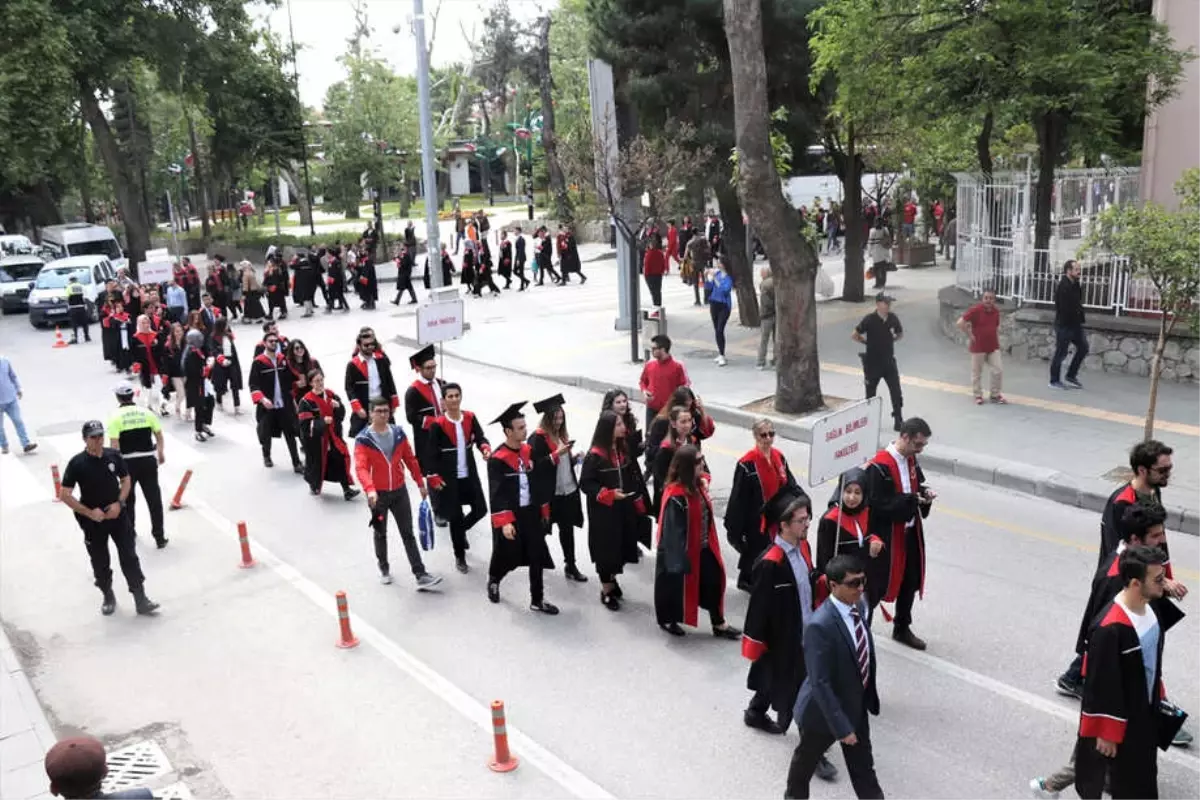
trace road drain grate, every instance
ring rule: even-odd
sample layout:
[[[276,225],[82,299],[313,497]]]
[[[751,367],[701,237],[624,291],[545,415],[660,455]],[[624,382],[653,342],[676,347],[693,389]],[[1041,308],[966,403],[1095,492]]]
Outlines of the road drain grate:
[[[107,759],[109,771],[101,786],[103,793],[110,793],[144,786],[153,779],[169,773],[172,768],[165,754],[157,744],[149,739],[109,753]],[[169,795],[173,797],[191,797],[187,795]]]

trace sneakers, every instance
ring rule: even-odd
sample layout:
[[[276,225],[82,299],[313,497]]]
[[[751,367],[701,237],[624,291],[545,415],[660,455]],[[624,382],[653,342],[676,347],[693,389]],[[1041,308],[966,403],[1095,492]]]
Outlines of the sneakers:
[[[344,491],[344,500],[348,502],[351,501],[361,493],[361,490],[354,488],[349,488]]]
[[[1064,383],[1070,388],[1083,390],[1084,386],[1077,379],[1073,378],[1067,378]]]
[[[380,583],[383,585],[390,585],[394,582],[390,573],[391,572],[384,571],[380,575]]]
[[[489,601],[494,604],[499,603],[500,599],[499,587],[499,583],[494,581],[489,580],[487,587],[487,596]]]
[[[531,602],[529,607],[531,611],[535,611],[544,614],[553,616],[559,614],[559,608],[544,600],[539,602]]]
[[[439,585],[443,579],[439,576],[435,576],[428,573],[424,573],[416,578],[417,591],[428,591]]]
[[[716,360],[716,366],[722,367],[727,365],[727,359],[723,356],[718,356]]]
[[[1059,792],[1046,789],[1045,779],[1041,777],[1036,777],[1029,782],[1029,787],[1034,797],[1055,800],[1059,797]]]
[[[1004,396],[1000,394],[997,394],[990,397],[990,402],[997,404],[1006,404],[1008,402]]]
[[[1053,381],[1053,380],[1048,383],[1048,387],[1054,389],[1065,390],[1066,386],[1060,381]]]
[[[1193,741],[1193,735],[1185,729],[1181,727],[1173,739],[1171,743],[1172,746],[1181,747],[1188,747]]]
[[[1066,676],[1060,676],[1055,683],[1055,690],[1061,695],[1078,699],[1082,699],[1082,683],[1069,680]]]
[[[38,445],[36,442],[32,442],[23,446],[23,453],[27,454],[31,453],[37,449]],[[5,448],[6,453],[8,448]]]

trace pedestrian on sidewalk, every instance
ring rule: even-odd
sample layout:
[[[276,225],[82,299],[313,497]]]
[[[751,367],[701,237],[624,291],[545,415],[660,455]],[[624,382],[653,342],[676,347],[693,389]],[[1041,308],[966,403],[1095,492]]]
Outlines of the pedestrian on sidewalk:
[[[428,495],[423,475],[402,427],[388,421],[393,410],[386,400],[377,397],[371,404],[371,424],[361,430],[355,439],[354,450],[355,473],[366,494],[371,513],[370,521],[381,584],[392,584],[387,543],[387,515],[390,510],[399,530],[406,554],[419,591],[427,591],[443,580],[426,572],[414,534],[411,509],[405,478],[405,468],[410,474],[424,500]]]
[[[691,286],[694,292],[694,306],[701,306],[700,287],[709,268],[712,260],[712,255],[708,240],[702,235],[694,233],[688,236],[683,265],[681,269],[681,277],[684,283]],[[681,243],[685,238],[681,236]]]
[[[639,385],[646,407],[646,427],[648,432],[655,418],[666,405],[677,388],[690,386],[690,381],[685,366],[671,356],[671,339],[665,333],[652,337],[651,359],[645,363],[639,380]]]
[[[108,422],[107,433],[111,447],[119,452],[125,461],[131,483],[128,507],[129,524],[136,537],[136,504],[135,489],[140,485],[143,499],[149,510],[152,535],[159,550],[169,543],[164,531],[164,519],[158,467],[165,462],[165,444],[160,420],[154,413],[134,404],[134,387],[127,383],[118,385],[115,393],[120,408]]]
[[[515,238],[514,243],[514,257],[513,274],[522,283],[517,291],[523,291],[530,285],[530,281],[525,277],[525,266],[527,262],[526,241],[522,233],[522,228],[518,225],[513,228]]]
[[[204,335],[200,330],[192,329],[186,333],[185,340],[187,345],[183,360],[186,399],[188,409],[194,411],[194,437],[197,442],[204,442],[214,434],[211,428],[213,410],[215,403],[211,378],[211,370],[216,360],[209,355]]]
[[[996,294],[992,288],[984,288],[981,302],[970,307],[956,322],[958,329],[968,334],[971,360],[971,379],[975,405],[983,405],[982,382],[982,370],[985,362],[990,369],[989,396],[991,402],[1001,404],[1007,403],[1001,392],[1003,369],[998,334],[1001,316],[996,304]]]
[[[582,583],[589,581],[577,568],[575,550],[575,530],[583,527],[584,522],[579,483],[576,471],[583,459],[582,455],[573,452],[574,441],[569,435],[563,407],[565,401],[561,393],[534,404],[534,408],[542,417],[538,427],[529,438],[534,464],[534,479],[541,484],[539,494],[552,498],[550,502],[550,525],[557,525],[565,564],[565,575],[570,580]]]
[[[1089,346],[1083,328],[1085,320],[1080,282],[1081,268],[1076,260],[1066,260],[1063,273],[1055,292],[1055,326],[1056,344],[1050,367],[1050,387],[1059,389],[1070,388],[1083,389],[1082,385],[1078,379],[1078,372],[1089,351]],[[1074,354],[1068,366],[1064,384],[1060,379],[1062,363],[1073,344]]]
[[[716,267],[705,275],[705,291],[708,301],[718,354],[715,360],[717,366],[722,367],[728,364],[725,357],[726,341],[725,329],[731,314],[732,304],[733,279],[727,271],[725,259],[723,256],[717,263]]]
[[[0,454],[9,454],[9,446],[4,426],[4,416],[8,416],[11,420],[24,453],[32,453],[38,445],[30,440],[25,427],[19,403],[23,396],[21,385],[10,360],[5,356],[0,355]]]
[[[142,788],[127,789],[115,792],[102,792],[102,783],[108,772],[106,750],[101,742],[89,736],[81,736],[61,740],[51,747],[44,757],[44,768],[50,783],[49,790],[51,794],[70,800],[89,798],[105,798],[109,800],[153,800],[154,796],[150,789]]]
[[[666,251],[668,271],[671,262],[680,263],[681,257],[679,246],[679,231],[675,219],[668,219],[668,225],[666,233]]]
[[[243,387],[243,376],[233,331],[229,330],[229,320],[220,318],[214,327],[210,347],[214,360],[211,376],[215,394],[216,405],[225,413],[224,398],[228,392],[232,395],[234,415],[240,415],[240,394]]]
[[[651,296],[652,306],[657,307],[662,307],[662,288],[663,278],[668,270],[668,262],[664,250],[661,236],[655,233],[650,239],[643,261],[643,275]]]
[[[895,430],[899,431],[904,420],[902,410],[903,400],[897,364],[894,353],[894,344],[903,337],[903,329],[899,318],[890,311],[893,298],[880,292],[876,297],[876,310],[862,319],[852,332],[852,340],[866,346],[865,352],[859,354],[863,365],[866,398],[874,398],[880,379],[886,383],[890,396]]]
[[[62,476],[59,499],[75,513],[76,520],[83,532],[97,588],[103,593],[101,613],[107,617],[115,611],[116,599],[112,589],[112,575],[109,546],[110,539],[116,547],[120,566],[135,602],[135,611],[141,615],[153,615],[159,606],[148,598],[144,591],[144,578],[137,555],[133,528],[126,513],[126,506],[132,487],[126,463],[118,451],[104,447],[104,425],[98,420],[90,420],[81,427],[86,449],[71,458]],[[79,500],[74,497],[73,490],[78,485],[80,492]]]
[[[867,250],[871,265],[871,274],[875,279],[874,288],[878,290],[885,288],[890,264],[892,241],[890,230],[886,226],[884,216],[876,217],[876,220],[867,237]]]
[[[550,515],[549,499],[537,494],[537,485],[532,481],[533,463],[531,448],[526,442],[527,426],[521,410],[525,400],[509,405],[491,424],[501,424],[506,440],[494,449],[488,461],[488,472],[493,544],[487,588],[488,600],[494,604],[500,602],[500,583],[508,573],[521,567],[529,567],[530,610],[547,615],[558,615],[559,609],[544,599],[543,571],[555,568],[546,543],[547,526]]]
[[[760,314],[760,340],[757,357],[756,367],[761,370],[765,369],[767,365],[774,366],[776,359],[776,322],[775,291],[772,274],[769,267],[763,267],[760,272],[761,277],[759,302]],[[770,357],[768,362],[768,348],[770,352]]]

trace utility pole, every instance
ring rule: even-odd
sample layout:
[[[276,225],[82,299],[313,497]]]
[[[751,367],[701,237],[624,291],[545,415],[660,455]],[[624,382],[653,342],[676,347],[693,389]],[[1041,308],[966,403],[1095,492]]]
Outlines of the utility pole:
[[[290,0],[287,4],[291,53],[293,64],[293,74],[297,103],[300,108],[301,117],[300,128],[302,143],[302,161],[305,184],[306,200],[308,207],[310,219],[310,235],[315,237],[314,208],[308,160],[308,143],[306,129],[303,119],[303,106],[300,98],[298,80],[298,69],[296,57],[296,50]]]
[[[424,201],[427,229],[427,253],[430,287],[435,289],[443,287],[440,256],[438,218],[436,204],[437,192],[430,92],[429,55],[426,44],[423,0],[413,0],[414,33],[416,41],[422,168],[424,187]]]

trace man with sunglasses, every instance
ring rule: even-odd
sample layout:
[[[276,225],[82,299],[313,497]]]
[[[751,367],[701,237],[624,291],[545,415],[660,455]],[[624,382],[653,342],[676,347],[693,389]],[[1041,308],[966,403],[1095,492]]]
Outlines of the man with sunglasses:
[[[1172,459],[1173,449],[1159,441],[1150,439],[1136,444],[1130,452],[1129,463],[1134,477],[1111,495],[1102,512],[1099,561],[1103,562],[1116,549],[1123,538],[1120,523],[1127,508],[1135,504],[1146,506],[1156,505],[1161,506],[1161,490],[1168,485],[1173,465]],[[1168,581],[1173,577],[1168,565]],[[1165,541],[1162,549],[1166,552]]]
[[[272,468],[273,462],[271,456],[272,440],[282,436],[285,440],[292,462],[295,474],[303,474],[304,470],[297,446],[298,425],[294,401],[293,389],[294,375],[280,349],[280,338],[277,333],[267,332],[251,364],[247,382],[252,401],[256,407],[256,427],[265,467]]]
[[[355,353],[347,364],[345,376],[345,391],[351,410],[349,436],[354,437],[369,424],[369,411],[373,399],[380,398],[386,400],[393,411],[399,404],[390,359],[380,348],[373,329],[369,327],[363,327],[358,334]]]

